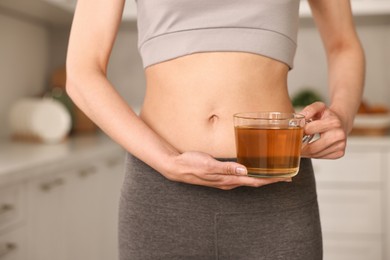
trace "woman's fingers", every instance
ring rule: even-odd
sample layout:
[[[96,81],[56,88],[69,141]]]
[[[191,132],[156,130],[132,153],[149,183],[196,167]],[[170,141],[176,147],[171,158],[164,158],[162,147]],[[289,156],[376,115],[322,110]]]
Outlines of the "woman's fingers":
[[[219,170],[216,171],[211,175],[215,175],[219,176],[218,181],[219,182],[214,184],[219,186],[217,188],[226,189],[230,189],[242,186],[258,187],[274,183],[283,181],[284,182],[290,182],[293,180],[290,178],[256,178],[247,176],[247,169],[243,166],[237,163],[231,162],[217,162]]]
[[[199,185],[213,187],[221,189],[230,189],[242,186],[260,187],[261,186],[277,182],[284,181],[290,182],[292,178],[255,178],[247,176],[247,169],[241,164],[234,162],[222,162],[217,160],[208,154],[197,152],[186,152],[180,155],[179,155],[174,172],[171,172],[167,178],[176,181]]]
[[[216,163],[215,161],[216,167],[214,171],[222,174],[233,175],[240,175],[245,176],[247,175],[247,171],[246,167],[240,164],[232,162],[223,162],[217,161]]]
[[[302,149],[302,156],[305,157],[317,158],[330,159],[336,159],[341,157],[344,155],[346,146],[346,142],[345,140],[341,140],[333,142],[329,145],[326,141],[318,139],[317,141],[307,145]]]
[[[300,112],[298,113],[305,115],[305,118],[308,119],[313,119],[315,120],[321,117],[323,112],[325,111],[327,107],[326,106],[323,102],[315,102],[307,106]]]
[[[221,176],[220,182],[216,183],[215,182],[215,187],[222,189],[232,189],[240,186],[259,187],[270,184],[280,182],[290,182],[293,180],[290,178],[256,178],[247,176],[227,175],[223,175],[225,176]]]
[[[337,116],[327,113],[327,115],[320,119],[312,121],[311,122],[306,124],[304,129],[306,134],[310,135],[319,133],[321,134],[330,131],[335,130],[339,129],[339,131],[335,133],[338,134],[342,135],[342,138],[345,138],[345,133],[342,127],[342,124],[340,120]]]
[[[344,126],[343,128],[343,123],[336,113],[325,107],[323,103],[317,102],[305,108],[304,115],[317,117],[317,119],[305,125],[305,133],[310,135],[315,134],[320,134],[320,139],[305,145],[302,150],[302,156],[305,157],[329,159],[334,159],[342,157],[345,152],[347,135]]]

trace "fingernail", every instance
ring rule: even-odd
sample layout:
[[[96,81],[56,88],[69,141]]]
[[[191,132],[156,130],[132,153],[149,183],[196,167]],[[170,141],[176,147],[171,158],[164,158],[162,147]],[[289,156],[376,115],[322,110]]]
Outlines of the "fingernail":
[[[247,169],[243,167],[236,167],[236,171],[235,169],[236,174],[243,175],[247,175]]]

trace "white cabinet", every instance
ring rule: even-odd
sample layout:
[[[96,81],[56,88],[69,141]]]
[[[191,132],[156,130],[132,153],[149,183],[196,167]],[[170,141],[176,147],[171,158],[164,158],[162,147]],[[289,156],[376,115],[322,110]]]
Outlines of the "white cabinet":
[[[137,18],[137,8],[136,1],[134,0],[126,0],[125,5],[123,12],[122,20],[125,21],[135,21]]]
[[[353,236],[344,238],[345,239],[331,238],[325,236],[324,239],[325,240],[324,247],[324,260],[347,260],[351,259],[356,260],[373,260],[380,259],[387,260],[387,258],[382,257],[381,248],[381,238],[374,238],[366,239]]]
[[[68,26],[71,24],[73,15],[76,5],[77,0],[0,0],[0,8],[3,7],[7,10],[15,11],[19,14],[26,15],[33,18],[55,26]],[[355,16],[364,15],[390,15],[390,0],[352,0],[352,9]],[[126,0],[122,20],[125,21],[135,21],[137,14],[136,0]],[[300,12],[300,16],[304,18],[312,16],[307,0],[301,0]]]
[[[8,229],[21,223],[25,217],[25,193],[23,185],[13,185],[9,186],[0,186],[0,230]]]
[[[385,221],[384,232],[385,232],[384,237],[384,239],[386,242],[384,249],[384,253],[387,258],[385,259],[390,259],[390,186],[389,188],[390,180],[390,152],[388,152],[386,156],[385,161],[386,162],[384,166],[386,170],[386,171],[383,176],[383,181],[386,185],[387,183],[386,189],[384,192],[384,204],[383,202],[384,208],[383,217]]]
[[[3,260],[23,260],[28,259],[26,252],[25,233],[24,229],[22,228],[18,228],[11,231],[6,232],[2,233],[0,231],[0,259]]]
[[[104,250],[102,250],[100,259],[104,260],[109,259],[119,259],[118,252],[118,221],[119,201],[121,189],[121,185],[124,177],[124,158],[121,154],[107,159],[105,163],[105,169],[102,179],[103,186],[101,190],[101,205],[104,210],[101,214],[101,221],[100,226],[104,235],[101,240]],[[117,188],[106,189],[107,186]]]
[[[68,12],[73,12],[76,6],[77,2],[77,0],[39,0],[45,2],[46,2],[53,5],[57,6],[61,8],[70,11]]]
[[[69,174],[65,188],[65,199],[64,204],[66,219],[61,225],[66,229],[63,235],[66,239],[65,251],[68,253],[66,259],[100,259],[101,252],[104,248],[104,244],[100,243],[104,236],[103,231],[100,226],[100,220],[102,213],[105,209],[101,203],[101,195],[104,191],[104,188],[101,177],[105,170],[100,163],[92,165],[86,165],[76,170],[74,170]],[[107,189],[111,189],[112,187],[107,186]]]
[[[66,245],[67,259],[87,259],[94,260],[117,259],[118,251],[117,230],[118,206],[123,173],[123,165],[124,157],[121,153],[105,158],[96,164],[87,165],[77,170],[69,175],[66,193],[66,199],[65,206],[67,219],[64,224],[66,231],[64,235],[67,239]]]
[[[128,0],[125,2],[125,6],[123,12],[123,20],[127,21],[131,21],[136,19],[136,1],[134,0]],[[73,13],[75,9],[77,1],[75,0],[41,0],[53,5],[57,6],[66,10],[70,13]]]
[[[62,174],[55,174],[39,178],[28,183],[28,210],[29,214],[27,222],[27,232],[28,254],[30,260],[47,260],[51,259],[62,260],[66,260],[66,251],[64,247],[65,239],[63,235],[65,231],[62,224],[65,220],[66,217],[64,204],[65,198],[65,183],[66,173]]]
[[[390,259],[390,255],[387,251],[390,246],[388,226],[390,222],[387,216],[389,211],[389,199],[387,195],[390,187],[386,177],[390,172],[390,164],[386,167],[386,163],[390,157],[390,146],[370,144],[366,145],[352,142],[349,145],[345,157],[337,160],[313,160],[314,168],[316,175],[319,205],[324,241],[324,260],[355,260],[359,259],[382,260]]]
[[[377,15],[390,14],[390,0],[351,0],[352,10],[355,15]],[[126,0],[125,5],[123,16],[123,20],[128,21],[136,20],[136,0]],[[60,7],[71,12],[73,12],[76,5],[76,0],[41,0]],[[307,0],[301,0],[300,15],[302,17],[310,17],[311,13]]]
[[[82,137],[77,140],[70,140],[62,144],[54,145],[34,145],[0,144],[0,153],[8,151],[8,160],[0,164],[0,260],[104,260],[118,258],[117,224],[119,196],[124,172],[124,150],[106,138],[96,137]],[[30,156],[29,160],[24,160],[20,164],[20,158],[26,158]]]
[[[117,229],[117,204],[119,200],[119,192],[122,180],[123,152],[109,156],[95,159],[71,169],[65,170],[58,169],[57,173],[52,173],[32,181],[28,182],[29,211],[28,224],[28,248],[29,260],[70,260],[75,259],[92,260],[117,259],[117,241],[116,237]],[[117,163],[112,164],[113,160]]]
[[[353,14],[358,16],[359,15],[379,15],[390,14],[390,0],[352,0],[351,2]],[[137,14],[136,9],[137,9],[135,0],[128,0],[125,2],[125,6],[123,14],[123,20],[127,21],[131,21],[136,20],[136,16]],[[70,12],[73,12],[76,5],[76,0],[42,0],[54,5],[58,6]],[[300,17],[311,17],[311,11],[308,4],[307,0],[301,0],[300,13]]]
[[[27,20],[38,21],[51,26],[49,27],[62,27],[71,25],[77,0],[0,0],[0,10],[7,14],[20,18],[26,18]],[[135,0],[127,0],[124,8],[122,20],[125,21],[136,21],[136,4]]]
[[[125,5],[123,13],[123,20],[135,20],[136,18],[136,1],[134,0],[126,0]],[[42,0],[52,4],[58,6],[67,10],[72,13],[74,12],[76,5],[77,1],[75,0]]]
[[[388,0],[351,0],[352,11],[355,16],[366,15],[386,15],[390,14],[390,1]],[[307,0],[301,0],[300,12],[300,16],[303,17],[310,17],[311,15],[311,11],[308,4]]]
[[[25,227],[25,205],[24,186],[22,185],[0,186],[0,260],[17,260],[26,259]]]

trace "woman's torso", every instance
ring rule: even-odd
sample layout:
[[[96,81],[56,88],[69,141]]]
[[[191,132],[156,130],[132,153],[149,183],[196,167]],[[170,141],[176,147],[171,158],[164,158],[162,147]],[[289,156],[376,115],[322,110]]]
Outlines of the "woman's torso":
[[[236,156],[233,120],[233,114],[238,112],[255,111],[293,111],[287,88],[287,74],[289,70],[287,64],[260,55],[241,52],[208,52],[189,55],[150,66],[145,71],[147,87],[143,107],[140,116],[151,128],[181,152],[188,151],[202,151],[221,158],[231,158]]]

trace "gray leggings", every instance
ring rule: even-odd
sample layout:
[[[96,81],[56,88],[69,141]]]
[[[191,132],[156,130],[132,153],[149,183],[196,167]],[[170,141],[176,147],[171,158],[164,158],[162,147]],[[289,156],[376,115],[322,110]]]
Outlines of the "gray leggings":
[[[123,185],[120,202],[119,227],[120,260],[189,259],[204,260],[213,259],[252,260],[275,259],[298,260],[322,260],[322,240],[314,176],[310,159],[302,159],[300,172],[291,183],[277,183],[258,188],[241,187],[228,191],[170,181],[141,161],[127,154],[126,175]]]

